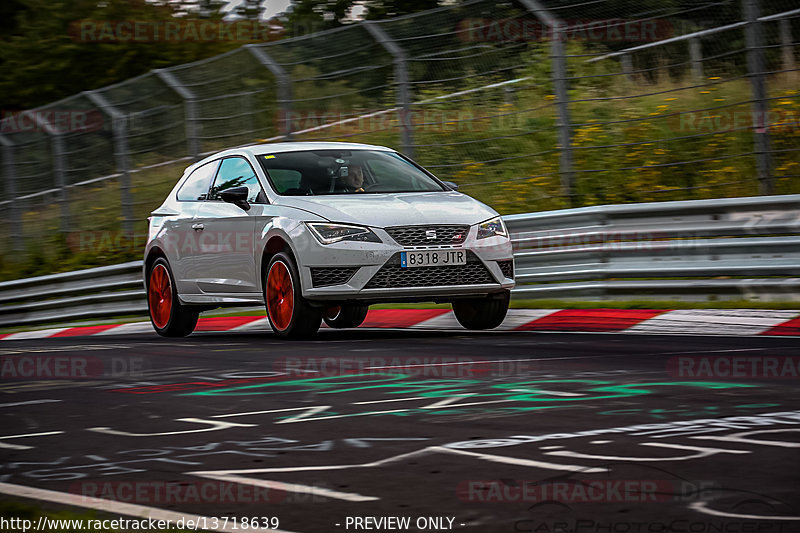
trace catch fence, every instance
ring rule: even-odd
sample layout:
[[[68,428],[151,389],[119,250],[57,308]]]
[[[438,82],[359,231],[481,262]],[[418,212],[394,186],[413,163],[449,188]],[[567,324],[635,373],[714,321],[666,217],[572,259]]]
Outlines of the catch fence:
[[[220,56],[150,72],[119,84],[86,92],[3,120],[1,137],[0,271],[7,277],[113,263],[139,257],[147,214],[159,205],[186,165],[217,150],[244,144],[285,140],[340,140],[392,146],[409,155],[441,177],[505,213],[597,205],[800,192],[800,106],[796,60],[800,13],[791,0],[726,0],[691,3],[555,0],[471,1],[387,20],[355,22],[336,29],[265,43],[250,43]]]

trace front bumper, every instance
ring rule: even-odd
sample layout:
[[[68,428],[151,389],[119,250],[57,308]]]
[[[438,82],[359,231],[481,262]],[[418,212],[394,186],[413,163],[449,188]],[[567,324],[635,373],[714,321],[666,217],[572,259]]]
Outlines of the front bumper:
[[[486,295],[511,289],[514,285],[513,278],[504,274],[499,262],[513,261],[511,241],[503,237],[476,238],[477,228],[472,226],[463,244],[434,246],[401,246],[382,228],[370,228],[381,238],[382,243],[358,242],[341,242],[323,246],[306,230],[293,237],[299,265],[304,297],[311,300],[338,301],[360,300],[365,301],[390,301],[447,300],[461,297]],[[446,267],[422,267],[399,270],[399,257],[400,251],[449,250],[467,250],[468,265],[462,269],[456,266]],[[514,272],[506,262],[506,273]],[[336,284],[337,277],[347,280]]]

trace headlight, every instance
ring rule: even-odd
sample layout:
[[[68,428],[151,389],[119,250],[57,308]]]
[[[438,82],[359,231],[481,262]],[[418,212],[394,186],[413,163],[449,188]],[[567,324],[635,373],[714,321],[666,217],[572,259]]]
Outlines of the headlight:
[[[477,239],[481,239],[496,236],[508,237],[507,231],[501,217],[496,217],[480,224],[478,227]]]
[[[317,223],[306,223],[312,232],[321,244],[332,244],[341,241],[381,242],[377,235],[368,228],[358,226],[339,224]]]

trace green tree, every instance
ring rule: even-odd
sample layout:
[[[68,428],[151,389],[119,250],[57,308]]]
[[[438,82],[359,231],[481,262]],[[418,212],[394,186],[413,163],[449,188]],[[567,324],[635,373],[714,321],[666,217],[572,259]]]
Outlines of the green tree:
[[[439,0],[369,0],[365,3],[367,10],[365,18],[372,20],[382,19],[414,13],[438,7],[440,4]]]
[[[205,41],[160,41],[154,42],[120,41],[112,42],[92,40],[80,32],[80,21],[167,21],[178,18],[198,16],[206,8],[206,16],[220,18],[219,6],[215,1],[154,3],[146,0],[106,0],[102,3],[95,0],[14,0],[8,4],[2,3],[4,11],[10,12],[11,20],[6,20],[0,38],[0,91],[6,109],[27,109],[40,106],[88,89],[98,88],[142,74],[152,69],[184,63],[216,55],[241,45],[237,42]]]
[[[285,14],[283,21],[286,25],[288,36],[298,36],[338,27],[347,23],[352,9],[357,2],[354,0],[293,0]]]

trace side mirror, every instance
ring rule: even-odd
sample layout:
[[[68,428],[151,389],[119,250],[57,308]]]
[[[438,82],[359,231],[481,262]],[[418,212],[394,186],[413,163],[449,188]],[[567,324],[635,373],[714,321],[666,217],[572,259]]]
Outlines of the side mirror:
[[[250,210],[250,205],[247,200],[249,193],[249,188],[244,186],[222,190],[219,194],[220,197],[224,202],[231,203],[246,211]]]
[[[458,191],[459,187],[458,184],[455,183],[450,181],[443,181],[444,184],[452,190],[454,191]]]

